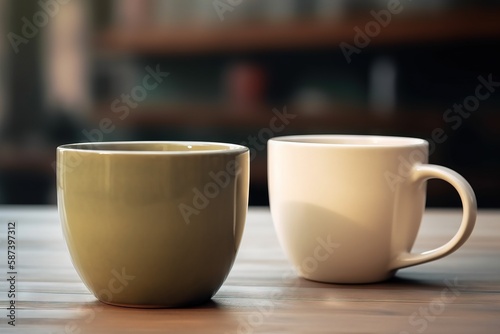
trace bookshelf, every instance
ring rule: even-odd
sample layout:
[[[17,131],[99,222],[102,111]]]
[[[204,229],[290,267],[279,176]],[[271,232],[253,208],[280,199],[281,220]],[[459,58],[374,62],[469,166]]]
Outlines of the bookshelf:
[[[293,17],[287,20],[273,21],[246,20],[225,22],[213,22],[209,25],[185,24],[164,25],[147,23],[135,29],[127,29],[119,25],[105,25],[95,34],[94,43],[97,53],[107,56],[127,54],[144,59],[163,59],[167,60],[185,58],[195,63],[205,59],[226,59],[232,55],[264,57],[275,54],[319,54],[338,52],[331,60],[351,71],[358,66],[364,66],[367,72],[369,66],[360,62],[351,67],[338,55],[340,42],[353,43],[354,27],[363,27],[374,18],[365,8],[348,14],[339,19],[322,20],[306,15]],[[255,133],[268,125],[272,109],[286,104],[289,110],[298,116],[296,121],[287,126],[286,133],[348,133],[402,135],[430,137],[433,129],[447,126],[443,120],[444,106],[423,103],[398,105],[390,112],[377,113],[365,102],[350,103],[348,99],[324,104],[315,113],[309,113],[287,96],[282,104],[263,100],[255,104],[250,112],[240,112],[232,105],[210,101],[202,102],[161,100],[143,104],[119,125],[125,129],[187,129],[192,133],[209,130],[219,133]],[[396,50],[417,48],[421,46],[465,44],[476,41],[500,41],[499,7],[462,6],[443,11],[406,11],[393,17],[389,25],[382,28],[380,34],[371,40],[366,54],[390,53]],[[484,193],[490,203],[494,202],[491,183],[500,187],[500,179],[490,180],[476,168],[463,167],[463,171],[474,186],[484,189]],[[483,108],[480,115],[474,115],[476,126],[487,130],[491,134],[496,133],[500,118],[495,103]],[[252,164],[252,183],[265,197],[266,177],[266,159],[263,153]],[[453,190],[444,184],[434,182],[429,185],[431,203],[448,206],[445,199],[453,196]],[[113,119],[108,100],[99,100],[95,111],[94,122],[105,116]],[[450,144],[442,148],[430,159],[436,163],[449,164],[446,157]],[[352,100],[359,100],[359,95],[354,94]]]
[[[375,112],[368,104],[366,96],[370,62],[380,55],[391,55],[401,49],[409,67],[420,60],[410,54],[424,46],[457,45],[459,52],[481,40],[496,46],[500,40],[500,6],[463,6],[441,11],[406,11],[392,18],[391,23],[372,39],[362,58],[349,66],[338,49],[341,42],[353,43],[354,27],[363,27],[374,18],[369,13],[371,8],[362,8],[335,19],[319,19],[309,15],[296,15],[284,20],[261,20],[257,18],[220,22],[216,20],[204,25],[178,22],[174,24],[159,23],[157,19],[150,18],[152,1],[141,1],[146,7],[126,15],[143,15],[134,19],[137,25],[128,25],[116,21],[117,15],[130,0],[104,1],[93,0],[88,20],[93,23],[87,59],[95,81],[88,84],[95,90],[89,98],[93,103],[86,115],[86,122],[81,128],[95,128],[103,118],[110,118],[120,134],[116,140],[141,139],[141,134],[150,133],[154,140],[176,140],[170,133],[185,133],[182,139],[197,133],[214,133],[228,141],[235,142],[268,126],[273,109],[285,106],[298,117],[279,135],[307,133],[345,133],[399,135],[429,137],[434,129],[446,126],[442,117],[446,106],[420,101],[418,97],[408,103],[398,104],[388,112]],[[222,85],[215,79],[234,58],[250,59],[254,63],[265,62],[269,81],[268,90],[283,83],[287,90],[274,96],[275,90],[246,107],[228,103],[223,94],[206,101],[193,95],[189,84],[181,87],[183,97],[179,98],[173,93],[163,95],[160,90],[152,99],[146,99],[122,121],[110,110],[111,102],[123,92],[129,92],[137,81],[121,81],[102,72],[120,63],[115,72],[142,71],[144,64],[169,63],[182,75],[166,79],[174,82],[188,71],[191,65],[210,70],[209,79],[199,85]],[[335,84],[327,83],[328,89],[351,91],[339,100],[324,102],[311,113],[309,109],[296,103],[292,97],[295,87],[303,84],[292,72],[306,73],[316,64],[297,61],[296,54],[326,59],[332,66],[324,76],[340,73]],[[18,149],[0,151],[0,172],[36,172],[53,177],[53,170],[50,166],[54,157],[54,147],[41,149],[37,155]],[[455,168],[467,177],[489,205],[495,205],[496,189],[500,188],[500,179],[488,177],[498,164],[493,163],[487,168],[467,166]],[[489,102],[470,121],[476,132],[493,138],[500,129],[500,103]],[[265,151],[252,164],[252,185],[258,197],[264,197],[267,179]],[[454,191],[443,185],[431,185],[430,202],[448,206],[445,200]],[[448,165],[446,155],[452,144],[448,143],[432,159],[437,163]],[[342,81],[348,78],[362,81],[361,88],[357,91]],[[234,11],[235,16],[245,11],[243,7]],[[280,77],[288,67],[291,74]],[[491,54],[500,56],[491,46]],[[122,87],[109,90],[107,85]],[[282,55],[287,57],[282,65]],[[460,100],[465,96],[456,94]]]

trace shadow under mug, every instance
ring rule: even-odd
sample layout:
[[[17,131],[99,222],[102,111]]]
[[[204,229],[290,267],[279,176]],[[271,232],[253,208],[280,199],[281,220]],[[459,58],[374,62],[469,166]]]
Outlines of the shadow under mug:
[[[57,185],[58,205],[64,236],[75,268],[86,286],[100,301],[114,305],[140,307],[174,307],[198,304],[209,300],[220,288],[232,267],[242,236],[248,204],[249,174],[249,148],[230,144],[194,142],[103,142],[64,145],[57,148]]]
[[[390,278],[399,269],[439,259],[455,251],[468,239],[474,227],[477,213],[476,199],[472,188],[462,176],[445,167],[428,164],[428,143],[423,139],[382,136],[329,135],[304,135],[272,138],[268,143],[268,178],[270,205],[272,217],[279,241],[289,260],[303,278],[332,283],[367,283],[380,281]],[[426,181],[433,177],[449,182],[459,193],[463,207],[463,218],[458,231],[449,242],[438,248],[422,253],[411,253],[425,209]]]

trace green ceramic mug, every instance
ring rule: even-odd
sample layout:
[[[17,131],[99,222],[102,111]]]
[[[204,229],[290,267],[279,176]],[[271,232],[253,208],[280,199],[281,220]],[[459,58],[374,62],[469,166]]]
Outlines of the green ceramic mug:
[[[235,259],[242,235],[248,206],[249,176],[249,148],[233,144],[194,142],[101,142],[63,145],[57,148],[57,185],[58,205],[64,236],[74,265],[83,282],[100,301],[115,305],[138,307],[173,307],[193,305],[209,300],[218,290],[226,278]]]

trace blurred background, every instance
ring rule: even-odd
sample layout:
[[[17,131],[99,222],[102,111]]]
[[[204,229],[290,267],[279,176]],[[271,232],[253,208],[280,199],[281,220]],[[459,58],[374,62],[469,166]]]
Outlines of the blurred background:
[[[55,204],[55,147],[65,143],[110,140],[203,140],[242,143],[253,148],[250,205],[268,205],[265,142],[272,135],[325,133],[374,134],[414,136],[431,140],[430,162],[451,167],[468,179],[476,191],[480,207],[500,207],[500,2],[492,0],[219,0],[66,0],[14,1],[0,0],[0,200],[0,204]],[[430,181],[428,206],[459,206],[459,199],[452,187],[441,181]]]

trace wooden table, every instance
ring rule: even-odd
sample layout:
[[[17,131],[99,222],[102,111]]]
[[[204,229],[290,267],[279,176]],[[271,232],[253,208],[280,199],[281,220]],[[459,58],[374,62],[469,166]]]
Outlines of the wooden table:
[[[366,285],[334,285],[312,282],[297,277],[286,260],[278,244],[268,208],[250,209],[243,241],[237,260],[227,280],[211,302],[195,308],[150,310],[115,307],[102,304],[95,299],[81,282],[72,266],[63,239],[55,207],[0,207],[0,333],[291,333],[500,333],[500,211],[481,211],[475,230],[468,242],[458,252],[438,261],[400,271],[395,279],[383,283]],[[425,217],[416,250],[424,250],[439,245],[448,240],[457,228],[460,218],[460,210],[429,210]],[[8,298],[7,234],[9,220],[17,221],[16,248],[16,327],[10,327],[7,308],[12,298]]]

